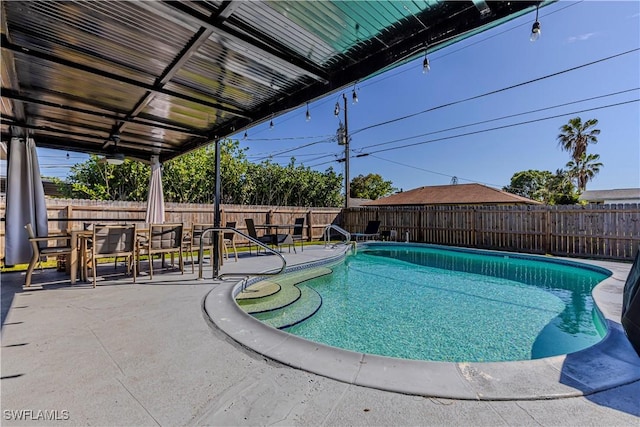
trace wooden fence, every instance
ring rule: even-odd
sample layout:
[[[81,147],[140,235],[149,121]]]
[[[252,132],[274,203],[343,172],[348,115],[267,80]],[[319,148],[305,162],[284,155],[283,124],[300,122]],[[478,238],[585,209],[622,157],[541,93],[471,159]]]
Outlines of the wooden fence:
[[[563,256],[632,261],[640,243],[640,204],[618,205],[562,206],[468,206],[370,207],[343,209],[335,208],[228,205],[222,205],[222,225],[235,220],[238,229],[246,233],[244,218],[253,218],[257,224],[266,223],[278,224],[294,222],[294,218],[305,216],[305,235],[307,239],[319,240],[327,224],[337,224],[352,232],[363,232],[369,220],[381,220],[381,231],[395,230],[399,240],[404,240],[408,231],[409,241]],[[143,225],[146,212],[146,202],[110,202],[69,199],[46,199],[50,232],[82,227],[84,222],[125,222]],[[213,205],[166,203],[166,222],[183,222],[187,227],[194,223],[213,223]],[[0,258],[4,257],[4,236],[5,224],[3,220],[0,224]],[[5,218],[5,197],[0,195],[0,218]]]
[[[46,198],[49,233],[54,233],[64,230],[82,228],[85,222],[91,223],[104,222],[125,222],[145,226],[146,202],[111,202],[87,200]],[[235,220],[237,229],[246,233],[245,218],[253,218],[256,224],[293,224],[295,218],[305,217],[305,229],[303,234],[308,240],[320,240],[326,225],[341,222],[341,208],[264,206],[244,205],[221,205],[221,225]],[[165,203],[165,222],[179,222],[188,227],[195,223],[212,224],[214,217],[214,204]],[[5,235],[5,196],[2,195],[0,201],[0,259],[4,259]],[[243,244],[243,239],[238,239],[239,244]]]
[[[410,241],[449,245],[563,256],[632,261],[640,243],[640,204],[619,204],[615,205],[559,206],[469,206],[366,207],[349,209],[343,212],[344,226],[347,230],[363,232],[369,220],[381,220],[381,231],[395,230],[399,240],[404,240],[408,231]]]

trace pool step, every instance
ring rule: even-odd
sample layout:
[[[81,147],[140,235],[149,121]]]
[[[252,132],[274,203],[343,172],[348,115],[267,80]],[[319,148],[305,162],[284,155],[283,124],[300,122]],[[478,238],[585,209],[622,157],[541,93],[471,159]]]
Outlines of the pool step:
[[[302,282],[331,273],[330,269],[323,267],[318,267],[278,276],[259,282],[240,293],[236,300],[238,304],[244,311],[257,317],[258,314],[266,313],[265,318],[275,319],[270,321],[264,321],[275,327],[285,327],[300,321],[315,313],[321,304],[321,298],[319,294],[307,286],[303,286]],[[291,310],[284,310],[294,304],[298,307]]]
[[[305,320],[317,312],[322,304],[322,298],[315,290],[303,284],[298,285],[301,292],[301,297],[294,303],[276,310],[254,314],[257,319],[275,328],[281,329],[292,326]]]

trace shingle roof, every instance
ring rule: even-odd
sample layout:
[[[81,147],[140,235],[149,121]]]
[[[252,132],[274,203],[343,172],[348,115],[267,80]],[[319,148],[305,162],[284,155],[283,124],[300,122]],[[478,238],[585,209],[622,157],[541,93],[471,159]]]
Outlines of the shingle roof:
[[[453,204],[540,204],[539,202],[523,197],[496,189],[484,185],[472,183],[474,184],[465,184],[434,186],[426,186],[399,193],[383,198],[378,199],[364,204],[364,206],[412,205]]]

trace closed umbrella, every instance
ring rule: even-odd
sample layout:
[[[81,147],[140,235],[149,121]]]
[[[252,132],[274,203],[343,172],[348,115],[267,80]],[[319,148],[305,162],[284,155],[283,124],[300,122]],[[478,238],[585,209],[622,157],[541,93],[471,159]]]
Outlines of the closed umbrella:
[[[44,191],[40,174],[39,164],[34,139],[28,138],[26,142],[22,139],[15,137],[11,139],[9,153],[7,180],[6,205],[5,265],[13,265],[29,262],[32,255],[32,248],[29,242],[24,227],[27,223],[31,223],[37,236],[48,236],[47,214]]]
[[[163,223],[165,214],[164,201],[162,182],[162,171],[158,156],[151,156],[151,175],[150,179],[146,218],[145,222],[150,224],[153,223]]]

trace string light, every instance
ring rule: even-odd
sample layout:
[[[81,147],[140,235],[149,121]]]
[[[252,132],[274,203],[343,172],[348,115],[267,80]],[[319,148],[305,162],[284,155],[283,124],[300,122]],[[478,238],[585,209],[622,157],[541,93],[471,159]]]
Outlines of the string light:
[[[306,116],[306,120],[307,122],[311,120],[311,115],[309,109],[309,104],[307,101]]]
[[[540,38],[541,34],[541,26],[538,20],[539,4],[539,2],[536,6],[536,16],[534,24],[533,23],[530,39],[531,42],[534,42]]]
[[[430,64],[429,60],[427,56],[427,51],[425,48],[425,55],[423,61],[423,68],[422,72],[423,74],[427,74],[430,70]]]

